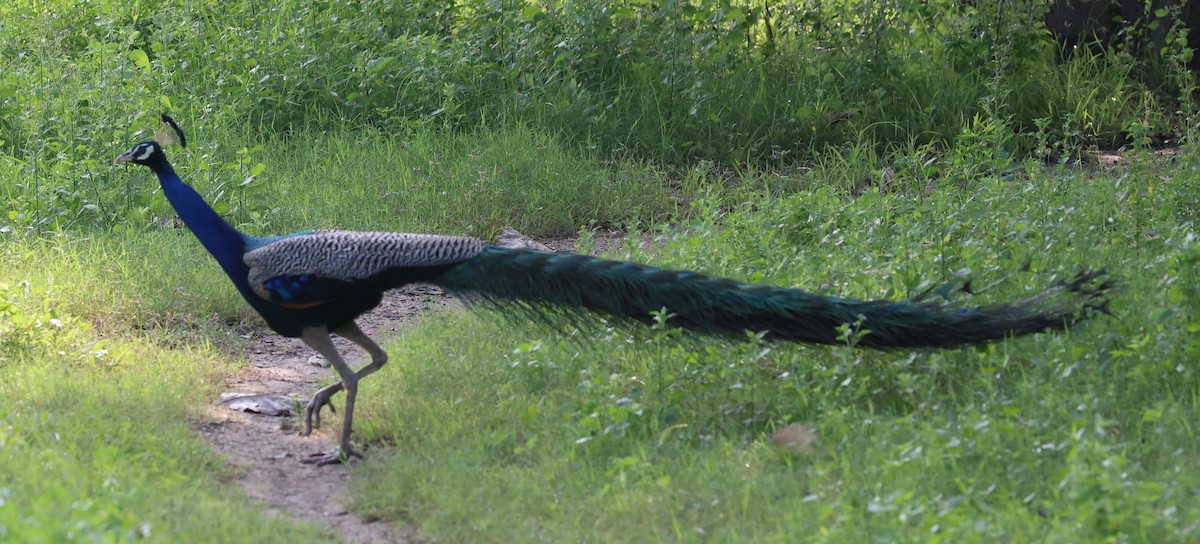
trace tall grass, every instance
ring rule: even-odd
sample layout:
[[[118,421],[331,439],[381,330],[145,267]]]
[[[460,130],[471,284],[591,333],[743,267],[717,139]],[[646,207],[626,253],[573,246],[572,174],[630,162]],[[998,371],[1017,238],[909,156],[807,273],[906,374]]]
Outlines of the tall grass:
[[[1106,54],[1080,52],[1060,61],[1057,46],[1038,22],[1040,4],[942,2],[773,4],[769,14],[761,4],[741,2],[644,4],[595,0],[565,3],[482,0],[455,3],[333,2],[182,2],[162,0],[133,4],[59,0],[36,7],[12,2],[0,6],[0,63],[0,220],[8,229],[104,228],[144,223],[155,202],[106,167],[110,156],[148,133],[162,110],[183,119],[202,152],[201,173],[229,186],[215,192],[232,201],[256,184],[240,182],[264,173],[255,145],[324,132],[371,128],[391,137],[425,126],[467,136],[486,126],[557,136],[540,143],[618,159],[627,156],[683,168],[700,160],[736,167],[803,165],[859,145],[885,152],[915,143],[945,150],[980,120],[1008,134],[1005,152],[1072,159],[1091,146],[1112,146],[1186,132],[1176,111],[1191,111],[1185,41],[1175,39],[1160,51],[1139,47],[1144,33],[1131,31]]]
[[[731,163],[805,159],[813,152],[865,135],[881,146],[912,141],[947,143],[992,100],[994,117],[1026,133],[1090,144],[1119,142],[1130,119],[1144,119],[1156,134],[1172,133],[1178,85],[1169,59],[1177,43],[1164,55],[1142,46],[1143,33],[1131,30],[1108,56],[1080,53],[1060,62],[1058,47],[1038,21],[1043,7],[1040,2],[856,2],[760,4],[735,0],[657,4],[604,0],[540,3],[512,0],[474,0],[452,4],[374,0],[321,2],[177,1],[159,0],[134,4],[57,0],[34,9],[19,2],[0,6],[6,30],[0,41],[4,69],[0,74],[0,149],[25,160],[24,173],[35,180],[85,176],[97,169],[78,157],[117,145],[164,108],[206,126],[287,134],[298,130],[370,125],[394,132],[430,124],[466,130],[500,119],[560,132],[577,145],[596,144],[606,152],[629,151],[673,162],[707,159]]]
[[[148,137],[161,111],[173,113],[192,137],[188,150],[168,150],[179,171],[226,217],[252,234],[274,234],[321,227],[491,235],[506,223],[536,235],[559,235],[591,226],[633,225],[656,237],[655,263],[846,296],[896,298],[967,272],[991,279],[1030,262],[1031,269],[981,296],[988,301],[1015,298],[1084,267],[1107,267],[1127,285],[1114,302],[1115,315],[1070,331],[948,352],[890,354],[695,340],[661,327],[645,332],[618,326],[568,336],[534,327],[500,326],[496,315],[441,316],[390,345],[394,362],[364,384],[360,437],[376,446],[352,482],[359,513],[415,522],[430,536],[451,541],[612,540],[832,541],[1193,540],[1199,511],[1193,458],[1199,301],[1194,221],[1200,206],[1196,151],[1187,145],[1170,164],[1147,159],[1145,151],[1162,134],[1192,138],[1197,129],[1186,34],[1174,28],[1164,49],[1147,50],[1138,25],[1107,52],[1063,56],[1038,22],[1042,2],[783,2],[680,2],[465,0],[460,2],[179,0],[0,2],[0,382],[0,540],[321,541],[320,532],[267,517],[219,483],[230,475],[185,427],[256,319],[174,216],[147,171],[110,168],[111,157]],[[1071,166],[1093,146],[1131,148],[1128,166],[1093,176]],[[767,437],[793,423],[815,431],[816,445],[784,452]]]
[[[316,228],[458,233],[490,238],[506,225],[540,236],[561,236],[576,233],[581,226],[608,227],[658,222],[674,216],[679,207],[675,202],[688,197],[686,188],[673,188],[663,181],[669,174],[644,162],[622,161],[600,162],[594,154],[566,152],[562,140],[524,127],[483,128],[464,134],[447,134],[427,128],[396,137],[369,131],[354,133],[345,132],[299,138],[283,145],[269,145],[260,158],[270,165],[262,180],[265,186],[256,203],[279,207],[269,221],[276,233]]]
[[[390,344],[394,362],[365,382],[359,427],[364,439],[384,445],[354,475],[355,508],[365,514],[416,521],[429,538],[460,541],[656,541],[789,542],[940,541],[1185,541],[1196,538],[1198,476],[1188,452],[1195,437],[1197,379],[1193,366],[1200,316],[1195,279],[1195,170],[1139,158],[1129,168],[1096,175],[1063,169],[1047,172],[1039,162],[1004,174],[979,175],[974,155],[941,156],[937,191],[903,173],[886,192],[872,187],[855,199],[832,187],[780,198],[761,194],[732,211],[716,202],[699,204],[698,221],[663,236],[663,248],[650,259],[658,264],[860,298],[901,298],[968,273],[980,287],[1029,263],[1030,268],[975,296],[972,304],[1016,299],[1082,269],[1104,267],[1122,281],[1112,311],[1064,333],[1039,335],[961,350],[895,353],[695,340],[661,328],[596,327],[565,335],[537,327],[520,327],[492,313],[434,317]],[[773,434],[798,424],[815,434],[815,443],[773,443]],[[836,179],[808,182],[836,187]],[[1196,161],[1191,149],[1181,165]]]

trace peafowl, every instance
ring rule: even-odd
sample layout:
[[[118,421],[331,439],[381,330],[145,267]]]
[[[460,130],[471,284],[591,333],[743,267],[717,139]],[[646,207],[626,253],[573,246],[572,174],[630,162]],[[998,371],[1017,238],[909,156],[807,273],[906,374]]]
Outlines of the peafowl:
[[[130,163],[146,166],[158,176],[164,194],[185,224],[213,256],[239,292],[277,334],[300,339],[327,359],[342,381],[318,390],[306,405],[303,433],[309,434],[334,395],[344,389],[346,397],[338,449],[306,460],[320,466],[362,456],[351,448],[352,423],[359,382],[385,365],[388,355],[356,325],[355,319],[380,304],[384,291],[417,281],[433,284],[472,303],[487,305],[561,325],[590,312],[614,319],[654,323],[656,313],[665,309],[670,315],[668,323],[696,333],[744,340],[747,331],[761,333],[766,340],[829,344],[845,344],[844,325],[853,323],[861,330],[856,346],[876,348],[950,348],[1062,328],[1107,307],[1106,293],[1111,283],[1102,272],[1085,272],[1021,302],[982,307],[965,307],[933,302],[921,297],[903,301],[866,301],[822,296],[780,286],[747,284],[689,272],[573,254],[488,246],[475,238],[401,233],[318,230],[265,238],[244,235],[222,219],[194,189],[180,180],[161,147],[172,142],[186,147],[186,137],[173,120],[163,114],[164,127],[154,141],[143,141],[115,159],[115,164]],[[344,360],[330,339],[333,333],[363,347],[371,361],[355,372]]]

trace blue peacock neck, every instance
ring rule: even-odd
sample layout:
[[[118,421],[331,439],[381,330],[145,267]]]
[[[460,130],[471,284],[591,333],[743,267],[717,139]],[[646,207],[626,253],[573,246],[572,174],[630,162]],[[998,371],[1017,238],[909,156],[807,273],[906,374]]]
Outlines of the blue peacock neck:
[[[180,179],[168,161],[164,160],[157,164],[151,166],[159,179],[164,194],[183,222],[216,260],[244,296],[252,294],[247,281],[248,268],[244,262],[243,257],[248,237],[230,225],[213,210],[195,190]]]

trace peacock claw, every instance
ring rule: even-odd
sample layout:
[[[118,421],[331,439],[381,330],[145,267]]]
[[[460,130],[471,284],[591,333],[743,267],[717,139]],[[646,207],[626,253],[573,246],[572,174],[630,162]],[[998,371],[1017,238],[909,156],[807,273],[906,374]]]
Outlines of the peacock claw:
[[[351,449],[343,449],[339,447],[333,451],[328,453],[314,453],[299,461],[303,464],[310,464],[318,466],[325,466],[333,464],[346,464],[352,456],[363,460],[363,455]]]
[[[314,427],[320,428],[320,412],[323,407],[328,406],[331,413],[336,414],[336,410],[330,398],[331,395],[323,394],[323,391],[319,391],[306,405],[305,410],[305,426],[301,436],[308,436]]]

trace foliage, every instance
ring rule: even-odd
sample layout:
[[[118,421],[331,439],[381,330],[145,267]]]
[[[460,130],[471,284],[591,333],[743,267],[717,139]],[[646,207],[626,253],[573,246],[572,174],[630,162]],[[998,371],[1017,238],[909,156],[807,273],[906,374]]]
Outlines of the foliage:
[[[62,238],[43,241],[13,241],[0,252],[0,383],[0,513],[0,540],[16,542],[126,542],[146,539],[156,541],[228,542],[246,539],[265,542],[326,541],[316,529],[271,517],[219,482],[229,477],[228,469],[190,428],[188,418],[212,391],[211,386],[232,367],[211,349],[193,342],[193,349],[182,350],[140,341],[125,322],[116,334],[113,324],[102,322],[111,308],[112,290],[88,290],[89,285],[107,285],[118,272],[103,280],[117,253],[87,255],[104,243]],[[142,312],[163,311],[160,304],[150,303]]]
[[[146,172],[112,170],[111,158],[150,134],[162,110],[174,114],[191,136],[190,148],[169,151],[186,179],[238,226],[256,234],[324,227],[491,234],[504,223],[541,236],[615,225],[649,229],[616,256],[851,297],[898,298],[950,280],[1008,278],[977,296],[980,303],[1021,296],[1085,267],[1107,267],[1125,283],[1110,316],[1064,333],[945,352],[883,353],[699,340],[662,325],[647,332],[614,325],[571,335],[498,321],[494,315],[439,316],[390,345],[393,363],[365,382],[359,431],[375,447],[353,477],[357,512],[416,523],[425,534],[448,541],[618,540],[825,541],[1195,541],[1195,404],[1200,300],[1195,219],[1200,209],[1200,128],[1185,28],[1172,27],[1154,48],[1146,38],[1173,17],[1165,10],[1102,47],[1063,53],[1037,21],[1046,2],[761,2],[533,1],[247,0],[9,0],[0,4],[0,365],[0,540],[320,541],[325,535],[263,514],[221,483],[230,475],[185,425],[236,354],[251,313],[182,227]],[[1122,165],[1112,169],[1079,161],[1094,147],[1127,146]],[[797,424],[818,437],[805,447],[773,446],[771,437]],[[1170,160],[1151,153],[1164,137],[1186,143]],[[847,343],[866,331],[844,324]]]
[[[964,153],[928,156],[928,149],[907,149],[925,169],[900,170],[887,188],[870,187],[857,197],[825,178],[804,181],[817,189],[784,197],[746,191],[737,205],[712,197],[695,201],[695,220],[654,237],[654,255],[617,255],[757,282],[795,285],[811,291],[863,298],[904,298],[934,285],[971,278],[975,293],[964,304],[1017,299],[1084,268],[1105,267],[1122,281],[1113,312],[1071,330],[962,350],[896,353],[702,340],[665,328],[594,327],[567,334],[513,324],[488,313],[437,317],[389,345],[394,362],[365,383],[359,426],[365,438],[384,445],[355,474],[356,509],[371,515],[417,520],[429,538],[471,541],[797,541],[1183,541],[1195,538],[1197,472],[1188,469],[1199,385],[1191,362],[1199,349],[1195,276],[1194,194],[1181,203],[1177,192],[1195,186],[1196,173],[1151,157],[1134,155],[1127,166],[1099,172],[1046,168],[1035,162],[987,174],[978,167],[987,150],[964,147]],[[773,446],[774,435],[792,424],[811,430],[817,441],[802,447]],[[1180,161],[1195,160],[1190,147]]]
[[[161,109],[174,110],[191,127],[289,132],[302,128],[328,128],[350,121],[396,131],[430,123],[460,128],[503,120],[518,120],[569,133],[573,141],[631,150],[674,161],[700,157],[732,162],[803,156],[827,144],[844,142],[848,134],[838,121],[853,116],[852,126],[882,144],[920,140],[946,142],[991,99],[1002,104],[994,112],[1021,131],[1035,132],[1039,118],[1052,133],[1105,144],[1119,140],[1128,120],[1172,111],[1159,89],[1172,83],[1163,56],[1137,47],[1145,37],[1131,30],[1110,56],[1077,54],[1060,63],[1054,42],[1036,20],[1045,8],[1041,2],[858,2],[761,4],[735,0],[700,2],[470,0],[453,4],[375,0],[310,2],[283,0],[270,5],[242,0],[185,2],[158,0],[133,4],[56,0],[35,10],[19,1],[0,9],[6,28],[0,106],[5,113],[0,138],[12,155],[38,158],[37,173],[65,167],[65,178],[99,170],[96,166],[57,165],[62,155],[125,145],[130,127],[142,126]],[[1172,130],[1169,120],[1155,118],[1152,127],[1161,134]]]
[[[370,130],[305,136],[285,145],[271,145],[262,156],[272,166],[264,176],[263,202],[319,202],[319,206],[283,206],[270,216],[270,233],[326,228],[472,234],[491,239],[505,224],[527,233],[545,236],[572,235],[581,225],[612,227],[666,219],[679,208],[672,199],[687,192],[671,190],[658,181],[666,176],[661,170],[636,161],[599,162],[593,154],[567,152],[561,139],[518,126],[476,130],[458,135],[425,128],[402,136],[386,136]],[[360,213],[366,202],[376,202],[370,214]]]
[[[1168,13],[1129,31],[1105,54],[1080,52],[1063,59],[1039,20],[1042,2],[754,3],[738,0],[700,2],[469,0],[452,4],[355,0],[254,2],[153,0],[134,4],[56,0],[49,2],[8,2],[0,10],[0,190],[0,228],[42,231],[93,225],[126,229],[159,215],[151,189],[135,186],[108,166],[109,158],[150,133],[161,110],[173,113],[193,135],[197,170],[222,212],[244,212],[241,222],[262,224],[278,207],[263,200],[261,145],[330,129],[373,127],[385,138],[428,126],[463,132],[504,125],[559,135],[554,143],[614,157],[631,154],[679,165],[702,159],[725,165],[803,164],[859,146],[887,150],[914,144],[946,148],[980,119],[1012,134],[1002,143],[1010,153],[1073,159],[1089,146],[1113,146],[1183,132],[1175,103],[1190,111],[1194,77],[1187,69],[1186,34],[1177,29],[1161,51],[1142,47],[1150,27],[1171,19]]]

